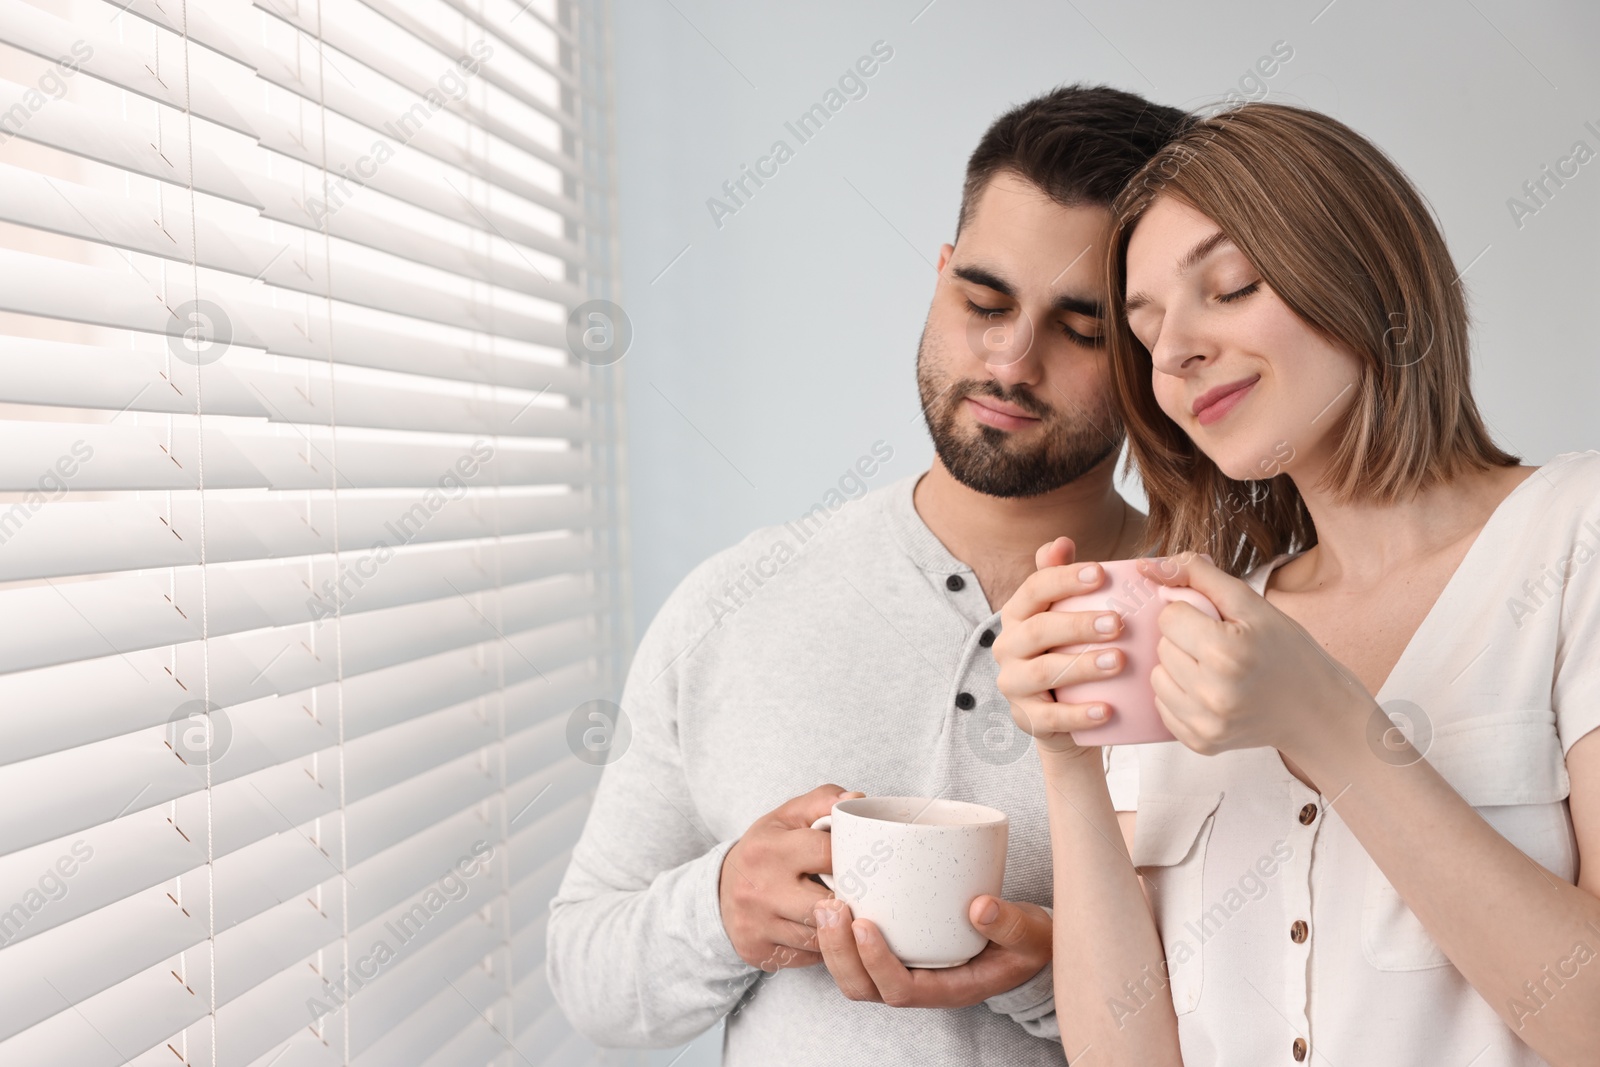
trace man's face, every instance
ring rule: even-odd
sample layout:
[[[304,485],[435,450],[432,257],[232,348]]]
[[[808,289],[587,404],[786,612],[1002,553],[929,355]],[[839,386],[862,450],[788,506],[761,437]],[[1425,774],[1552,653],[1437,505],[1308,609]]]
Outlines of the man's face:
[[[1075,480],[1120,449],[1124,431],[1112,407],[1101,312],[1106,300],[1099,277],[1110,213],[1102,206],[1062,207],[1032,184],[1009,171],[997,174],[981,194],[956,246],[944,245],[940,256],[938,284],[919,345],[917,374],[920,399],[939,459],[957,480],[973,490],[996,497],[1036,497]]]

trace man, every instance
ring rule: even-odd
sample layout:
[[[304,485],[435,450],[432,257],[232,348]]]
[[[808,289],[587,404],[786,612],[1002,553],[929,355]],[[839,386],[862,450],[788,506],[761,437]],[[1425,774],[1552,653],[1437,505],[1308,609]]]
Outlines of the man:
[[[771,550],[794,539],[787,528],[760,531],[695,568],[660,611],[638,649],[621,702],[634,727],[631,748],[608,768],[548,921],[548,976],[556,998],[574,1025],[601,1044],[667,1047],[688,1041],[726,1017],[725,1065],[1061,1064],[1051,985],[1050,868],[1044,793],[1036,754],[996,688],[992,646],[1002,605],[1034,566],[1034,549],[1066,531],[1084,561],[1133,555],[1145,519],[1116,493],[1112,475],[1124,435],[1113,409],[1100,313],[1107,205],[1130,175],[1186,122],[1179,112],[1106,87],[1061,88],[999,117],[970,158],[954,245],[945,244],[917,361],[918,390],[938,458],[929,471],[869,493],[812,530],[792,555]],[[848,789],[874,795],[940,796],[997,806],[1011,817],[1003,900],[980,896],[969,916],[991,942],[974,960],[953,969],[908,971],[893,958],[870,923],[856,922],[812,875],[831,871],[828,834],[809,828]],[[730,611],[724,597],[735,582],[749,595]]]

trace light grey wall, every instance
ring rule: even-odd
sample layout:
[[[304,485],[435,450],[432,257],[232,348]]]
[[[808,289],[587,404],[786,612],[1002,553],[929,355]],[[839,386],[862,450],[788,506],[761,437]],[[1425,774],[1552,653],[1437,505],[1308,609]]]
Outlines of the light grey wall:
[[[699,561],[759,526],[797,517],[879,438],[896,450],[876,484],[925,468],[932,451],[917,415],[912,360],[932,288],[937,247],[951,236],[964,162],[986,125],[1002,110],[1064,81],[1102,81],[1184,107],[1220,100],[1278,40],[1293,46],[1294,57],[1266,82],[1273,99],[1316,107],[1343,119],[1387,149],[1433,201],[1467,281],[1476,317],[1475,393],[1500,442],[1537,464],[1562,451],[1599,447],[1600,363],[1594,358],[1600,160],[1587,164],[1535,214],[1515,222],[1506,202],[1581,140],[1600,153],[1600,8],[1574,0],[1335,0],[1187,3],[914,0],[759,4],[704,0],[618,0],[616,29],[624,304],[636,327],[634,346],[620,366],[626,377],[636,624],[640,632],[676,583]],[[808,144],[783,126],[815,102],[879,39],[895,54]],[[781,138],[797,150],[737,213],[715,224],[705,202]],[[677,1067],[714,1063],[719,1030],[698,1040]]]

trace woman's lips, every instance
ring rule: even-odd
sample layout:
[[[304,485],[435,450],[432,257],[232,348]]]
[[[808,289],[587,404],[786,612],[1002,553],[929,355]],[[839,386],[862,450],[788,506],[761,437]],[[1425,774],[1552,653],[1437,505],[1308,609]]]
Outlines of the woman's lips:
[[[1197,421],[1203,425],[1209,425],[1222,418],[1242,401],[1259,381],[1259,376],[1198,410],[1195,415]]]
[[[1013,430],[1022,429],[1039,423],[1040,419],[1029,416],[1021,416],[990,406],[984,402],[969,396],[963,400],[974,417],[986,424],[1004,430]]]

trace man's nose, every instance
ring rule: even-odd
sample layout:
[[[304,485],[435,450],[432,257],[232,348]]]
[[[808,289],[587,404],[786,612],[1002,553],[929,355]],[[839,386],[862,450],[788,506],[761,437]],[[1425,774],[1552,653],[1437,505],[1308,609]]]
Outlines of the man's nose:
[[[1036,384],[1039,379],[1041,366],[1039,338],[1032,319],[1025,314],[1020,314],[1007,321],[989,326],[982,334],[979,353],[992,377],[1003,385]]]

